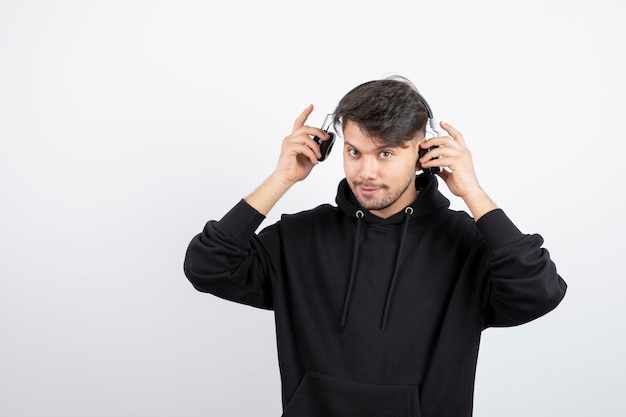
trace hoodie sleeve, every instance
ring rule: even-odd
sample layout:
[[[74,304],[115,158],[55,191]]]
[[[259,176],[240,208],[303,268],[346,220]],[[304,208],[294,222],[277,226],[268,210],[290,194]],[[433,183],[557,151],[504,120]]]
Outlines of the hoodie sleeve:
[[[563,279],[559,276],[547,250],[542,247],[544,241],[540,235],[525,235],[515,226],[501,209],[490,211],[478,220],[477,226],[487,246],[489,255],[487,260],[491,277],[487,302],[488,306],[485,327],[492,327],[512,326],[531,321],[547,313],[556,307],[565,295],[567,286]]]
[[[271,250],[267,245],[270,240],[263,242],[259,239],[255,232],[265,217],[241,199],[220,221],[209,221],[201,233],[195,236],[189,244],[184,261],[184,273],[195,288],[202,292],[207,292],[225,299],[265,309],[273,309],[270,279],[273,268],[269,254]]]

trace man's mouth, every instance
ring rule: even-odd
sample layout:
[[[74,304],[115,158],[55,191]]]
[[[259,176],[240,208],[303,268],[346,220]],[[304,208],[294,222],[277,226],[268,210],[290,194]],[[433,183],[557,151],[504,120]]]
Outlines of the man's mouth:
[[[376,194],[379,191],[385,188],[385,186],[384,185],[364,184],[357,184],[357,188],[359,189],[360,193],[364,195],[365,196],[372,196]]]

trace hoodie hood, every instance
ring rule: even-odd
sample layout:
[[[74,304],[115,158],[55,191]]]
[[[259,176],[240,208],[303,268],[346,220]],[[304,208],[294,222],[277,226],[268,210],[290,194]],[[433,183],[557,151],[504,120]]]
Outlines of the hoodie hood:
[[[355,219],[356,223],[355,241],[353,247],[349,281],[344,299],[341,320],[341,328],[345,327],[347,322],[354,284],[356,279],[356,269],[358,261],[361,232],[363,224],[393,225],[402,225],[398,236],[399,244],[393,269],[390,273],[388,288],[381,320],[381,328],[383,332],[386,328],[389,309],[392,302],[399,268],[403,254],[404,245],[410,222],[415,221],[423,221],[435,215],[439,210],[449,207],[449,200],[438,192],[438,180],[434,176],[418,175],[416,179],[416,188],[418,192],[418,198],[403,210],[388,218],[384,219],[372,214],[361,207],[348,184],[345,178],[340,182],[336,199],[338,207],[348,216]]]

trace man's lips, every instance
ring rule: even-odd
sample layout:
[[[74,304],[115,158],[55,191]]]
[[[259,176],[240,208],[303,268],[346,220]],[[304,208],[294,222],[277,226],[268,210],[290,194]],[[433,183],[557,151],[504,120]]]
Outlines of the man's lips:
[[[375,194],[379,191],[386,187],[368,184],[358,184],[357,186],[359,190],[362,194],[366,196],[370,196]]]

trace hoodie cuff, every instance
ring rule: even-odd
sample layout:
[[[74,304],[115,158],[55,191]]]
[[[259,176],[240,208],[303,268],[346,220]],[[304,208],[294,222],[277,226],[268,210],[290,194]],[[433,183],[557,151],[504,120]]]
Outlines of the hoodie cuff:
[[[488,247],[493,248],[499,247],[507,243],[523,236],[522,232],[517,228],[504,212],[502,209],[494,209],[481,217],[476,224]]]
[[[226,234],[234,237],[238,239],[247,239],[254,234],[262,222],[266,217],[260,213],[246,202],[244,199],[241,199],[233,208],[222,217],[216,225],[217,229]]]

